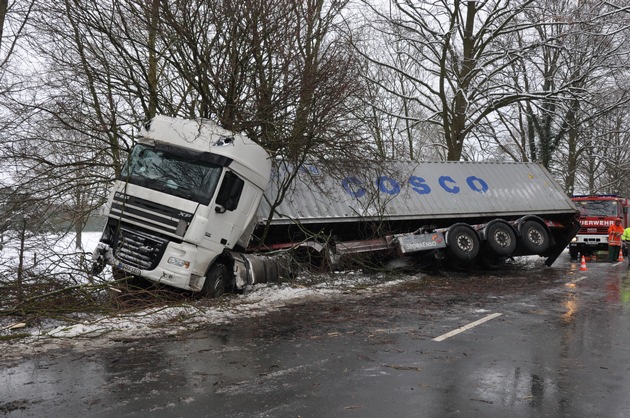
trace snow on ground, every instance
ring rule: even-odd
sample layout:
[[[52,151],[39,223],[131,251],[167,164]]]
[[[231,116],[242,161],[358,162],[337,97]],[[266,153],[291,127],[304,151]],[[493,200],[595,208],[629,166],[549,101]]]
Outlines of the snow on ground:
[[[36,326],[0,317],[0,350],[3,360],[16,360],[25,355],[39,353],[58,348],[90,349],[114,344],[118,341],[177,334],[213,324],[225,324],[238,319],[263,315],[299,300],[325,298],[351,291],[365,293],[378,292],[401,281],[388,279],[384,274],[367,275],[360,272],[352,271],[320,276],[314,285],[311,277],[299,277],[290,284],[261,284],[249,287],[241,294],[229,294],[217,299],[198,299],[172,306],[155,307],[132,313],[109,316],[84,315],[78,324],[56,320],[44,320]],[[60,253],[75,252],[73,236],[56,241],[55,248]],[[90,253],[100,238],[100,232],[84,235],[84,250]],[[17,251],[9,246],[2,251],[2,259],[15,257]],[[14,339],[7,338],[17,334],[21,337]]]
[[[384,281],[361,274],[342,274],[336,279],[310,287],[285,284],[262,284],[253,286],[241,295],[227,295],[222,298],[172,306],[157,307],[123,315],[88,317],[79,323],[61,323],[51,320],[36,328],[23,328],[9,329],[12,324],[0,331],[0,336],[14,333],[25,334],[22,338],[0,342],[0,350],[3,360],[16,360],[26,355],[45,352],[52,349],[67,348],[71,347],[76,350],[85,350],[113,345],[122,340],[126,340],[173,335],[215,324],[227,324],[236,319],[260,316],[299,300],[326,298],[346,292],[354,288],[359,292],[368,293],[378,292],[389,286],[399,283],[399,281]]]

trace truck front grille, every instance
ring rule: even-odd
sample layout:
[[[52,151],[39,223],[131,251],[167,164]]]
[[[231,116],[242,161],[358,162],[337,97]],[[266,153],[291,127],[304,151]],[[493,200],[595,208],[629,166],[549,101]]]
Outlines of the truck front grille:
[[[117,192],[114,196],[110,213],[110,217],[125,222],[130,223],[178,238],[182,238],[185,234],[192,220],[193,214],[154,202]]]
[[[125,264],[145,270],[151,270],[155,268],[159,262],[165,250],[169,240],[150,233],[129,229],[121,226],[114,241],[114,255],[117,259]]]

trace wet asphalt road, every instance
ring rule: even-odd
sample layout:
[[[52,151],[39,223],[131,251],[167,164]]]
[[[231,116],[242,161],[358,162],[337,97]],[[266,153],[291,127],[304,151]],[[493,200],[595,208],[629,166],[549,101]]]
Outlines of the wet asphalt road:
[[[0,417],[516,417],[630,417],[630,270],[627,265],[589,262],[587,272],[564,256],[552,267],[534,266],[481,274],[443,273],[390,288],[374,296],[348,294],[323,301],[302,300],[267,316],[209,328],[177,338],[121,343],[114,348],[77,353],[71,350],[50,352],[0,369]],[[437,342],[436,338],[485,317],[488,321]]]

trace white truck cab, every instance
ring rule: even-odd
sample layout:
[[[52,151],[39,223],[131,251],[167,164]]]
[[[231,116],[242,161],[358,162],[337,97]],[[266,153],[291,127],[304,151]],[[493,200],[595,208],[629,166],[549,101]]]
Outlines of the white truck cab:
[[[183,289],[197,291],[202,290],[205,279],[226,250],[245,250],[256,222],[256,211],[269,180],[271,164],[268,154],[264,149],[243,135],[230,132],[207,120],[187,120],[157,116],[144,126],[108,200],[108,220],[101,239],[94,252],[95,273],[100,272],[106,263],[119,270],[157,282]]]

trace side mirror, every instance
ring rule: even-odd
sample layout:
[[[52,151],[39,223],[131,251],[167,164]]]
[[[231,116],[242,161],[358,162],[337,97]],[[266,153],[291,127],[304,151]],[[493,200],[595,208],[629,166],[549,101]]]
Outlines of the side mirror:
[[[216,213],[225,213],[226,211],[225,207],[224,207],[221,205],[216,205],[215,210]]]

